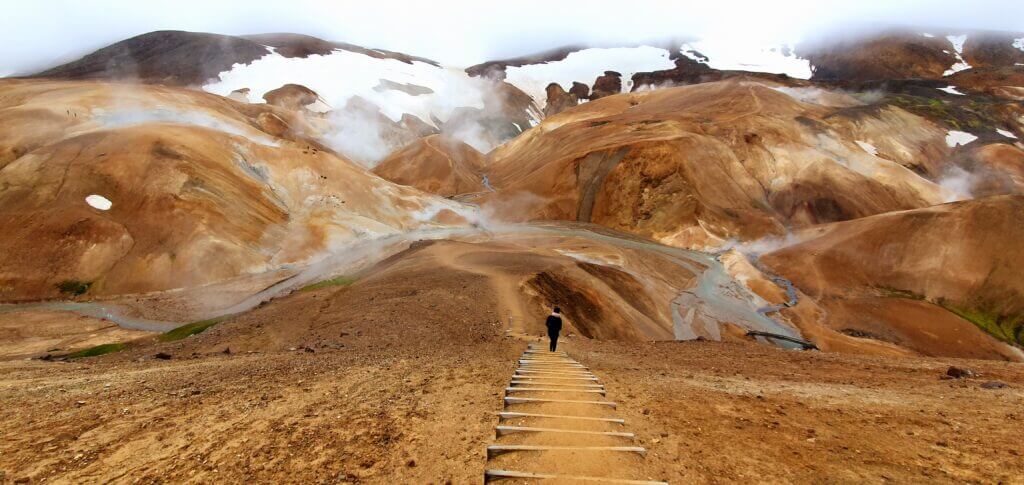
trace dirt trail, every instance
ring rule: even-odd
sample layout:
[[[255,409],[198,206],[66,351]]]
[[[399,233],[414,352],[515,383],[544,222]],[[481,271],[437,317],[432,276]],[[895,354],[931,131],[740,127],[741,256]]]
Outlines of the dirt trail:
[[[436,256],[439,262],[450,268],[475,274],[485,277],[495,293],[500,307],[499,313],[506,328],[506,332],[515,335],[521,335],[525,334],[524,322],[527,314],[524,310],[520,295],[520,287],[523,277],[507,273],[493,266],[477,264],[460,257],[460,253],[444,251],[439,251]]]
[[[616,417],[617,403],[606,398],[606,391],[597,376],[563,351],[550,352],[543,343],[531,344],[518,360],[516,371],[506,391],[495,432],[495,443],[487,447],[487,468],[484,481],[503,479],[554,479],[562,483],[665,483],[651,480],[644,475],[644,458],[647,449],[636,444],[634,434],[627,430],[625,421]]]

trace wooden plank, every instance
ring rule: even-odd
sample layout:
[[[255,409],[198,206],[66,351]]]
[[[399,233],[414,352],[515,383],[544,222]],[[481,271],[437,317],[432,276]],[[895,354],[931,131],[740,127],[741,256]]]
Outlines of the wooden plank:
[[[576,381],[584,381],[597,382],[599,378],[593,377],[564,377],[550,376],[528,375],[514,375],[511,379],[517,379],[546,380],[553,380]]]
[[[528,362],[524,362],[520,361],[518,367],[523,368],[529,367],[536,368],[550,368],[560,370],[589,370],[587,367],[579,364],[556,364]]]
[[[544,480],[549,479],[579,481],[586,481],[602,483],[629,485],[668,485],[668,482],[623,479],[569,475],[563,475],[544,473],[525,472],[489,469],[485,471],[485,483],[492,480],[503,479],[531,479]]]
[[[515,369],[516,372],[539,373],[567,374],[574,375],[594,375],[589,370],[579,369],[563,369],[565,370],[555,369],[529,368],[519,367]]]
[[[617,437],[635,439],[635,434],[627,432],[609,432],[578,430],[573,430],[553,428],[530,427],[510,426],[500,425],[496,427],[496,436],[499,437],[505,434],[521,432],[532,433],[556,433],[571,434],[594,435]]]
[[[613,408],[617,408],[617,403],[610,401],[599,401],[577,400],[564,400],[556,399],[536,398],[514,397],[505,397],[504,401],[506,405],[511,404],[549,403],[587,404],[606,406]]]
[[[604,396],[606,391],[602,389],[563,389],[555,388],[533,387],[507,387],[505,390],[506,393],[517,392],[541,392],[564,393],[595,393]]]
[[[550,387],[562,387],[585,388],[604,388],[603,384],[592,383],[594,384],[574,383],[564,383],[540,382],[533,380],[513,380],[509,383],[512,385],[518,384],[523,385],[540,385]]]
[[[573,420],[596,421],[613,423],[623,425],[625,424],[625,420],[616,418],[587,417],[583,416],[559,415],[536,413],[508,412],[499,412],[498,414],[500,418],[506,419],[523,418],[541,418],[560,419]]]
[[[538,359],[527,357],[520,357],[519,362],[549,363],[552,364],[581,364],[573,359],[565,358],[567,359]]]
[[[524,364],[524,363],[542,365],[577,365],[583,368],[583,364],[574,360],[567,360],[560,362],[552,360],[527,360],[519,359],[519,363]]]
[[[557,376],[582,377],[597,377],[590,372],[573,372],[553,371],[543,370],[521,369],[516,369],[515,373],[519,375]]]
[[[642,456],[646,454],[646,449],[642,447],[630,446],[557,446],[535,445],[489,445],[487,448],[487,458],[489,459],[499,454],[511,452],[536,451],[583,451],[606,452],[616,452],[637,453]]]

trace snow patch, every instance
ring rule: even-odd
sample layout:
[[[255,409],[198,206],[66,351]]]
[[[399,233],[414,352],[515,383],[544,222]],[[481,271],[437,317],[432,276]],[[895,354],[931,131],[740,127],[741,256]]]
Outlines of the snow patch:
[[[941,91],[951,94],[964,96],[965,94],[956,90],[957,89],[953,86],[946,86],[948,87],[940,88],[935,88]]]
[[[1012,46],[1020,50],[1024,51],[1024,38],[1018,38],[1013,41]]]
[[[99,195],[93,194],[86,197],[85,200],[87,204],[94,208],[105,211],[109,210],[112,206],[112,202],[108,199]]]
[[[784,74],[794,78],[809,79],[812,74],[810,61],[796,56],[793,44],[766,44],[750,43],[737,37],[733,39],[704,39],[682,45],[680,52],[691,59],[718,70],[738,70]]]
[[[539,104],[543,105],[546,101],[546,87],[553,82],[568,90],[574,81],[592,85],[596,79],[607,71],[615,71],[622,74],[623,92],[630,92],[632,75],[638,72],[645,72],[672,69],[676,66],[669,58],[669,52],[665,49],[647,46],[638,47],[604,48],[591,48],[569,53],[564,60],[518,66],[510,66],[506,68],[506,81],[528,94]]]
[[[967,132],[953,130],[949,130],[945,139],[948,146],[952,148],[970,143],[977,139],[977,137]]]
[[[996,129],[996,132],[1004,137],[1016,139],[1019,138],[1011,132],[1006,130],[998,129]]]
[[[932,38],[936,37],[932,34],[928,33],[921,33],[920,35],[927,38]]]
[[[968,37],[965,35],[956,36],[952,35],[945,36],[949,42],[953,45],[957,62],[946,71],[943,74],[943,76],[948,76],[960,71],[972,68],[962,57],[964,43]]]
[[[866,152],[873,156],[877,156],[878,151],[876,147],[869,143],[860,140],[856,140],[855,143]]]
[[[338,49],[326,55],[313,55],[303,58],[287,58],[272,51],[247,65],[235,64],[230,70],[220,73],[218,80],[204,86],[203,90],[224,96],[237,89],[250,88],[250,99],[261,99],[266,92],[290,83],[300,84],[314,90],[326,104],[313,107],[319,110],[342,107],[352,96],[359,96],[380,107],[382,113],[396,123],[407,112],[430,124],[432,115],[442,121],[447,120],[456,108],[465,107],[483,108],[484,97],[490,85],[486,80],[471,77],[462,70],[440,67],[421,61],[404,62],[396,59],[380,59],[354,52]],[[431,89],[433,93],[416,96],[397,90],[375,90],[382,79],[401,84],[414,84]]]

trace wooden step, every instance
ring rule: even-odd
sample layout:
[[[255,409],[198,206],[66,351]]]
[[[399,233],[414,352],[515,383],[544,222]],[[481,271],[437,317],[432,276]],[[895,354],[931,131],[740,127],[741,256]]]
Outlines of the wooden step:
[[[570,359],[558,361],[553,360],[541,359],[521,359],[516,360],[520,363],[525,363],[541,365],[583,365],[578,362],[574,360]]]
[[[521,432],[532,433],[557,433],[570,434],[593,435],[608,436],[635,439],[635,434],[627,432],[609,432],[578,430],[573,430],[553,428],[530,427],[510,426],[504,426],[500,425],[496,427],[496,436],[499,437],[507,434]]]
[[[595,389],[599,388],[602,389],[605,387],[601,384],[565,383],[541,382],[529,380],[513,380],[509,383],[512,385],[518,384],[523,385],[541,385],[547,387],[559,387],[588,388]]]
[[[567,377],[545,376],[538,376],[516,375],[511,378],[516,379],[528,379],[532,380],[555,381],[555,380],[562,381],[584,381],[597,382],[599,378],[593,377]]]
[[[613,408],[617,408],[617,403],[610,401],[575,400],[565,400],[555,399],[537,398],[515,397],[505,397],[504,401],[506,405],[511,404],[551,403],[578,404],[590,404],[602,406],[607,406]]]
[[[533,374],[554,375],[558,375],[578,377],[582,376],[585,377],[596,377],[591,372],[575,371],[561,371],[549,370],[527,369],[516,369],[515,372],[521,374]]]
[[[586,368],[583,365],[575,362],[549,362],[533,360],[519,360],[517,364],[524,365],[549,366],[568,367],[575,367]]]
[[[498,412],[499,417],[504,419],[527,418],[542,418],[557,419],[574,420],[593,421],[606,422],[624,425],[625,423],[624,419],[612,418],[590,417],[579,416],[561,415],[534,413],[510,412]]]
[[[546,451],[582,451],[605,452],[617,452],[636,453],[644,456],[646,452],[646,448],[634,446],[558,446],[536,445],[489,445],[487,448],[487,458],[490,459],[499,454],[511,452]]]
[[[668,485],[667,482],[610,478],[569,475],[563,475],[544,473],[525,472],[504,470],[489,469],[485,471],[485,483],[492,480],[507,479],[530,479],[545,480],[550,479],[568,481],[578,481],[630,485]]]
[[[536,373],[541,373],[562,374],[562,376],[581,376],[594,377],[594,374],[589,371],[591,370],[575,369],[567,369],[563,370],[544,368],[530,368],[516,367],[515,372]]]
[[[592,393],[599,394],[603,396],[605,395],[605,390],[601,389],[569,389],[545,387],[507,387],[505,390],[506,393],[517,392],[540,392],[563,393]]]
[[[520,365],[515,369],[528,370],[536,370],[540,371],[544,370],[562,372],[589,372],[589,369],[583,367],[561,366],[548,366],[526,365]]]

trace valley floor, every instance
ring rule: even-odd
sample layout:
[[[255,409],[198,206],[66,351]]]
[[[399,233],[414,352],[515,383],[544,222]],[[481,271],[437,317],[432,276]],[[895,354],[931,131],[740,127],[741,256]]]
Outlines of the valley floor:
[[[507,336],[496,296],[482,274],[450,268],[442,271],[429,258],[396,258],[356,284],[294,293],[188,339],[172,343],[146,343],[117,354],[66,363],[18,360],[0,363],[0,470],[4,481],[57,482],[243,482],[480,483],[485,465],[485,446],[492,442],[503,392],[527,340]],[[564,349],[598,375],[641,445],[648,448],[646,476],[675,483],[704,482],[1021,482],[1024,472],[1020,432],[1024,427],[1024,366],[1002,362],[947,359],[865,357],[782,350],[752,343],[687,342],[631,343],[571,338]],[[982,374],[974,379],[942,380],[950,364]],[[1009,387],[985,390],[981,384],[996,379]],[[170,355],[168,360],[154,358],[159,351]]]

